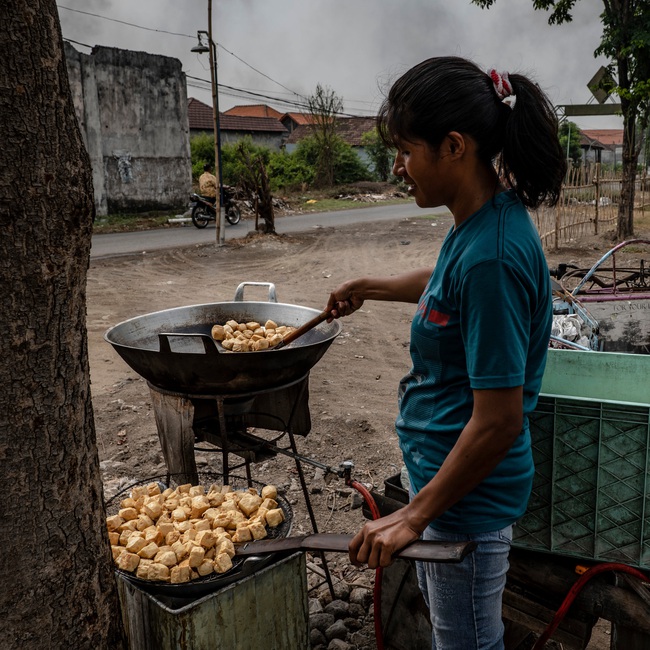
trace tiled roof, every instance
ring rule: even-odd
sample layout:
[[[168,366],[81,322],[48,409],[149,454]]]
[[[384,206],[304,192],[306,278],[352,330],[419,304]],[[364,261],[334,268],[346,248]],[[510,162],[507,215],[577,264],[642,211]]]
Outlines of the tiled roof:
[[[285,133],[286,129],[277,118],[269,117],[240,117],[219,112],[219,126],[222,131],[266,132],[279,133]],[[193,98],[188,98],[188,118],[190,130],[198,130],[213,131],[213,111],[211,107]]]
[[[609,147],[616,146],[622,146],[623,142],[623,135],[624,131],[621,129],[595,129],[591,130],[583,130],[581,131],[584,136],[591,140],[596,140],[602,144]]]
[[[213,108],[194,98],[188,98],[188,118],[190,130],[198,130],[202,129],[208,131],[213,131]]]
[[[344,118],[337,118],[337,133],[345,142],[351,146],[362,146],[362,135],[365,133],[374,129],[376,124],[376,118],[372,117],[349,117]],[[299,125],[291,134],[287,140],[287,144],[295,144],[304,138],[312,134],[312,129],[310,125]]]
[[[259,104],[257,105],[238,105],[231,108],[224,112],[225,115],[232,115],[242,117],[272,117],[279,120],[283,115],[283,114],[269,106],[264,104]]]
[[[306,125],[312,123],[312,118],[310,114],[307,113],[289,112],[283,115],[280,119],[283,121],[285,118],[289,118],[299,125]]]

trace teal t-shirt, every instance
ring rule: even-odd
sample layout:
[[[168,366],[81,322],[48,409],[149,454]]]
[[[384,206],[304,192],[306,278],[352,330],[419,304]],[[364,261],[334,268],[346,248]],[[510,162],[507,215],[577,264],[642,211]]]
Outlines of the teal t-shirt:
[[[473,407],[473,389],[493,389],[523,386],[524,427],[508,454],[482,483],[430,525],[442,531],[473,533],[495,531],[513,523],[524,514],[530,493],[534,472],[527,415],[535,408],[544,370],[552,320],[550,276],[537,231],[526,209],[512,190],[495,196],[456,228],[451,229],[443,243],[437,263],[420,301],[412,323],[410,349],[412,368],[400,383],[399,397],[400,409],[396,424],[404,460],[409,472],[413,489],[416,493],[434,477],[471,416]]]

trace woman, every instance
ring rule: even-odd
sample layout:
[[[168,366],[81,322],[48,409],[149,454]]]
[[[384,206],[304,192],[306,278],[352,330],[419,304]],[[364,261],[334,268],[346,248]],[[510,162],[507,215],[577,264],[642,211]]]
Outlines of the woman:
[[[447,541],[476,540],[479,547],[460,564],[423,563],[417,568],[420,586],[431,613],[434,649],[503,648],[501,600],[505,583],[513,523],[524,513],[532,485],[533,469],[527,414],[535,408],[545,363],[552,319],[549,275],[538,234],[525,208],[557,202],[566,168],[553,107],[538,86],[523,76],[484,72],[470,62],[456,56],[427,59],[404,74],[391,89],[377,119],[382,138],[397,150],[392,173],[402,177],[419,207],[447,206],[455,221],[443,244],[435,267],[386,278],[361,278],[346,282],[331,293],[327,306],[334,318],[351,314],[369,299],[418,303],[411,330],[412,369],[400,383],[397,432],[410,479],[412,497],[408,507],[365,525],[350,543],[350,560],[373,567],[390,565],[392,553],[418,538]]]

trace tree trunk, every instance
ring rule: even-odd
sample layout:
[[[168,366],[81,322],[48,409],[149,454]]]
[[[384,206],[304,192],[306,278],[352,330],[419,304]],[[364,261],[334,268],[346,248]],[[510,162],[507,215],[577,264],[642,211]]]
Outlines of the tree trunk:
[[[622,241],[633,237],[634,231],[634,217],[635,183],[639,151],[635,144],[635,111],[629,111],[628,115],[624,121],[624,131],[622,161],[622,180],[617,222],[617,240]]]
[[[4,289],[0,294],[0,474],[2,505],[0,535],[4,542],[0,563],[2,648],[124,648],[125,644],[109,544],[104,521],[103,497],[91,402],[86,329],[86,281],[94,206],[90,164],[76,120],[69,85],[55,0],[16,0],[0,6],[0,170],[0,280]]]

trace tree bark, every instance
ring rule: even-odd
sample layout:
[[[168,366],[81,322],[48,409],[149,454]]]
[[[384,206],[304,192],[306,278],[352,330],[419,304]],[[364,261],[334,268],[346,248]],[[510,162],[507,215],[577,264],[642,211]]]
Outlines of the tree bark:
[[[0,493],[3,502],[0,532],[4,545],[0,562],[0,609],[3,613],[2,648],[124,648],[125,644],[104,513],[103,496],[91,401],[86,328],[86,282],[94,207],[90,164],[76,120],[69,85],[55,0],[16,0],[0,6],[0,219],[0,276],[3,289],[0,293],[0,478]]]

